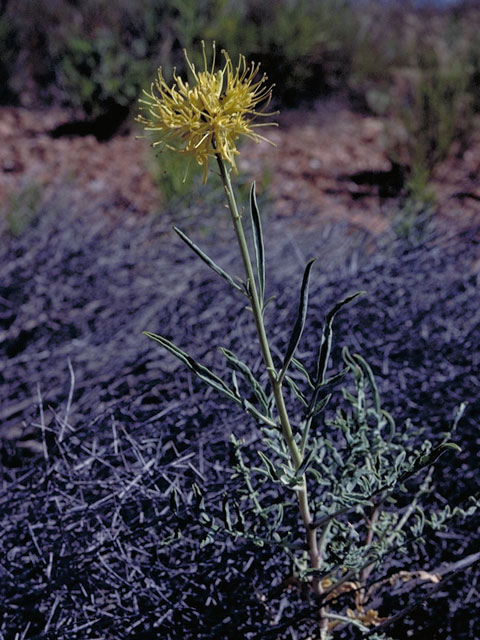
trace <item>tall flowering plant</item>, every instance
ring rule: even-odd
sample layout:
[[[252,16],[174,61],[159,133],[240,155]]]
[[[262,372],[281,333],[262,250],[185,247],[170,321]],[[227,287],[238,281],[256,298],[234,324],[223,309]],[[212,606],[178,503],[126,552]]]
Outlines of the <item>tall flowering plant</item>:
[[[309,289],[314,260],[306,264],[299,292],[297,315],[282,359],[274,359],[264,321],[266,283],[264,239],[254,184],[250,190],[249,209],[254,251],[249,250],[242,214],[237,204],[231,178],[237,171],[238,141],[243,135],[258,142],[265,139],[257,130],[272,123],[257,121],[274,114],[265,111],[273,93],[256,66],[240,56],[236,67],[226,52],[222,50],[223,65],[217,70],[215,45],[210,65],[203,45],[204,69],[199,71],[184,52],[191,77],[186,81],[174,72],[172,85],[167,84],[160,67],[156,80],[140,101],[141,111],[138,120],[153,137],[153,147],[172,149],[203,167],[203,183],[207,181],[211,161],[218,167],[244,269],[244,277],[237,281],[178,228],[173,228],[183,241],[240,295],[245,297],[255,326],[264,372],[255,372],[229,349],[221,349],[233,374],[229,383],[163,336],[148,332],[144,333],[174,355],[207,384],[252,416],[263,434],[263,449],[258,451],[259,466],[252,466],[244,452],[244,442],[232,436],[234,474],[244,481],[237,500],[225,495],[221,512],[209,513],[201,489],[194,484],[199,520],[207,530],[206,539],[210,539],[220,527],[234,537],[242,536],[260,545],[267,543],[279,546],[290,556],[299,578],[309,585],[315,602],[318,637],[323,640],[350,623],[377,640],[387,637],[382,630],[389,623],[371,604],[378,591],[396,576],[382,581],[371,577],[390,553],[402,551],[412,539],[422,538],[426,527],[441,528],[454,513],[467,513],[458,508],[426,513],[421,500],[431,490],[432,464],[448,449],[458,449],[445,433],[437,445],[425,440],[419,450],[408,450],[409,433],[397,434],[393,417],[381,408],[377,387],[370,367],[361,356],[343,349],[344,369],[330,376],[328,371],[335,315],[345,306],[363,293],[357,292],[338,302],[326,316],[320,343],[312,366],[307,366],[295,356],[306,324]],[[349,410],[339,409],[335,418],[322,429],[317,426],[331,395],[331,388],[349,373],[353,381],[354,391],[342,390]],[[405,481],[421,474],[421,480],[413,495],[400,508],[395,505],[395,494],[405,492]],[[290,418],[288,397],[299,401],[302,419],[294,425]],[[298,526],[292,529],[292,494],[297,505]],[[418,577],[418,572],[404,571],[401,579]],[[277,500],[271,501],[272,485],[278,493]]]

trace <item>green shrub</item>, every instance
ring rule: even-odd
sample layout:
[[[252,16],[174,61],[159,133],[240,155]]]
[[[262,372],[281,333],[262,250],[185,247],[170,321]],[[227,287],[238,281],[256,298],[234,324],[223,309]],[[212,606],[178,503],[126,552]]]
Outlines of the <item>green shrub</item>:
[[[3,229],[7,232],[14,236],[20,236],[34,221],[39,213],[39,203],[41,200],[41,188],[39,184],[33,181],[27,183],[16,193],[9,197],[6,204],[3,208],[3,218],[4,216]]]
[[[472,101],[468,91],[469,74],[459,62],[446,66],[437,65],[430,68],[403,71],[398,75],[401,88],[391,92],[397,96],[390,113],[397,123],[396,127],[389,124],[389,153],[395,160],[408,168],[407,191],[415,201],[431,203],[432,198],[428,186],[432,171],[437,164],[445,159],[455,146],[457,151],[468,144],[468,137],[473,125]]]
[[[146,57],[146,43],[139,39],[132,42],[129,48],[123,46],[110,30],[103,28],[96,32],[93,40],[81,35],[70,36],[66,44],[66,48],[60,62],[59,71],[60,84],[69,97],[70,104],[74,107],[80,108],[88,115],[100,115],[113,104],[128,107],[136,100],[142,86],[151,73],[151,66]]]
[[[167,73],[176,65],[179,71],[184,71],[183,48],[194,50],[201,39],[208,41],[216,40],[219,47],[228,47],[234,59],[240,51],[261,61],[272,82],[283,83],[279,98],[293,104],[306,97],[315,97],[327,87],[337,87],[346,77],[352,54],[351,40],[355,29],[356,16],[346,0],[327,0],[321,3],[313,3],[306,0],[281,0],[270,4],[257,0],[240,3],[230,0],[197,1],[191,0],[143,0],[134,6],[123,0],[113,4],[103,0],[87,0],[79,7],[64,0],[53,4],[45,0],[33,0],[14,11],[9,7],[6,19],[21,36],[18,43],[27,66],[18,70],[25,86],[29,79],[58,97],[59,87],[65,104],[95,114],[108,98],[119,104],[129,103],[154,65],[161,63]]]

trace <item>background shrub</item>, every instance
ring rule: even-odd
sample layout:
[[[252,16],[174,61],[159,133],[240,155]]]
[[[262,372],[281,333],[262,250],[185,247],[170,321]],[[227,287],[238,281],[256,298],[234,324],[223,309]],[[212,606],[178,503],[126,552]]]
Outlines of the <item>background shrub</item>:
[[[240,3],[233,0],[140,0],[134,5],[124,0],[113,3],[103,0],[69,1],[32,0],[20,4],[5,0],[0,11],[1,81],[0,99],[3,103],[19,101],[23,105],[59,103],[81,117],[93,118],[119,111],[119,123],[127,116],[159,64],[168,78],[175,66],[180,74],[186,72],[183,48],[189,49],[196,64],[202,64],[200,41],[216,41],[218,49],[226,47],[234,60],[241,51],[250,60],[260,61],[271,82],[276,84],[275,99],[281,108],[298,106],[335,90],[348,96],[355,107],[385,116],[388,122],[387,151],[393,161],[401,164],[410,177],[409,194],[424,194],[432,169],[450,153],[454,142],[456,150],[465,148],[480,107],[480,9],[476,3],[459,2],[445,11],[415,8],[413,2],[365,0],[278,0],[272,4],[262,0],[248,0]]]

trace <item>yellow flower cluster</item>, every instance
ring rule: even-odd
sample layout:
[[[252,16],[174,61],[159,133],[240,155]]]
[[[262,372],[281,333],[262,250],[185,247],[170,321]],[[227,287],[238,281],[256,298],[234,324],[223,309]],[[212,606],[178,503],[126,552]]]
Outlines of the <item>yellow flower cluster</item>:
[[[155,133],[158,138],[153,142],[153,146],[162,146],[194,158],[203,168],[203,183],[207,180],[208,160],[216,155],[227,161],[236,173],[235,156],[239,154],[236,144],[239,137],[243,135],[257,141],[265,138],[254,131],[256,127],[265,126],[272,123],[252,124],[252,119],[258,116],[268,116],[273,114],[256,111],[257,104],[270,101],[272,88],[265,86],[266,76],[258,78],[259,64],[247,65],[245,57],[241,55],[235,69],[227,52],[222,51],[225,62],[222,69],[215,71],[215,43],[213,47],[213,61],[208,69],[204,42],[203,47],[204,71],[197,71],[185,52],[185,57],[194,80],[191,85],[173,72],[174,85],[170,88],[164,78],[160,66],[156,82],[152,84],[150,92],[144,91],[145,97],[140,100],[142,112],[137,119],[147,130]]]

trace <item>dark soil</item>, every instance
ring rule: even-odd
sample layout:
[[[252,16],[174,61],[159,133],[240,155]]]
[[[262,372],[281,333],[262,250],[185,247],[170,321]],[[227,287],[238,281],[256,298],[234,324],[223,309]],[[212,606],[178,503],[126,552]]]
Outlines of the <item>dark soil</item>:
[[[2,280],[0,289],[3,483],[0,495],[0,633],[3,638],[87,638],[284,639],[313,637],[315,612],[307,594],[289,584],[289,565],[280,552],[221,537],[209,547],[199,545],[205,533],[191,509],[193,481],[204,489],[209,507],[217,510],[222,491],[231,487],[228,436],[233,432],[254,445],[259,436],[253,422],[197,382],[167,354],[140,334],[145,329],[163,334],[221,373],[223,365],[216,347],[226,345],[241,355],[250,351],[252,331],[242,302],[168,230],[177,213],[165,211],[163,218],[138,218],[128,211],[114,223],[94,206],[80,216],[69,211],[60,191],[21,238],[5,240],[0,249]],[[306,231],[268,214],[269,293],[277,296],[267,321],[278,350],[284,347],[294,315],[303,266],[308,258],[318,255],[307,330],[301,345],[304,360],[314,351],[325,313],[345,294],[363,288],[369,295],[343,312],[337,324],[333,368],[340,368],[340,347],[345,344],[363,355],[375,370],[385,407],[395,415],[399,430],[407,417],[433,439],[448,429],[458,404],[469,403],[454,438],[463,452],[442,457],[437,468],[435,500],[457,505],[479,489],[479,402],[480,318],[478,229],[438,234],[432,227],[414,244],[364,232],[352,233],[351,225],[339,223]],[[473,516],[413,547],[407,559],[397,558],[384,571],[403,567],[443,573],[444,581],[394,596],[384,603],[390,613],[417,604],[388,630],[392,637],[459,640],[480,638],[479,576],[479,516]],[[221,215],[200,204],[179,223],[224,266],[240,271]],[[177,516],[174,493],[187,505]]]

